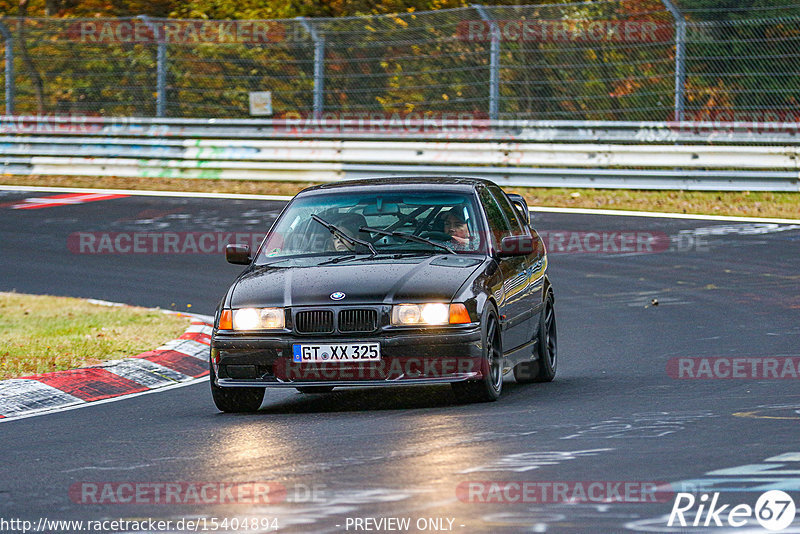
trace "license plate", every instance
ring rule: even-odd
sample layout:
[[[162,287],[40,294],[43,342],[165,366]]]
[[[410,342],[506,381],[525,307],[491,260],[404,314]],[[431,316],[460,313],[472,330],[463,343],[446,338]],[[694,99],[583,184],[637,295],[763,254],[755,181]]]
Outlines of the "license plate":
[[[380,343],[350,343],[348,344],[293,344],[293,362],[298,363],[344,362],[380,361],[380,353]]]

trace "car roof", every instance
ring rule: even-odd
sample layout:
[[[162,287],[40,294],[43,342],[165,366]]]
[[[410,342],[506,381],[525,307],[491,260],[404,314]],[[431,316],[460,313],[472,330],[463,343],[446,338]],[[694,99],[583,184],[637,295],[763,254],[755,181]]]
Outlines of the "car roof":
[[[490,186],[493,182],[481,178],[453,176],[442,177],[438,176],[410,176],[408,177],[390,177],[370,178],[354,180],[348,180],[315,186],[303,190],[300,194],[345,191],[351,190],[354,192],[374,190],[376,188],[391,188],[421,190],[428,190],[432,192],[453,191],[468,191],[473,189],[479,184]]]

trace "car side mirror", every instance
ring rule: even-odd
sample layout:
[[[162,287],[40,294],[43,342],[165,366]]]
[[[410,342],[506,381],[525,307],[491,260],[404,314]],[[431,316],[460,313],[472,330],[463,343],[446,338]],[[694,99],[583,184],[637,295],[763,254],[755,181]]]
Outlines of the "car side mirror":
[[[252,260],[250,253],[250,249],[249,245],[243,244],[227,244],[225,251],[226,259],[228,263],[240,265],[249,265]]]
[[[523,256],[531,254],[534,252],[534,240],[532,236],[526,235],[505,236],[501,241],[498,253],[499,258],[506,257]]]
[[[526,201],[521,195],[517,194],[508,194],[508,197],[512,204],[516,209],[523,221],[525,225],[531,225],[531,218],[529,209]]]

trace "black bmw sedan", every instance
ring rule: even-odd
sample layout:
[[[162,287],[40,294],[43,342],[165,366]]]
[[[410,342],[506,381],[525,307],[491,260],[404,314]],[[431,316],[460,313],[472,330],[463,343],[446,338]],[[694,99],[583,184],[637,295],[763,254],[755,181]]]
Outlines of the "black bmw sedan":
[[[304,393],[327,393],[335,387],[449,384],[461,402],[494,401],[501,395],[504,375],[512,371],[517,382],[552,381],[557,371],[557,342],[554,295],[547,273],[547,256],[542,240],[530,224],[528,208],[521,196],[507,194],[492,182],[471,178],[428,178],[422,177],[349,181],[309,188],[298,194],[284,209],[255,253],[245,245],[227,245],[226,256],[230,263],[247,265],[218,305],[211,343],[210,382],[215,405],[224,412],[257,411],[263,400],[265,388],[295,388]]]

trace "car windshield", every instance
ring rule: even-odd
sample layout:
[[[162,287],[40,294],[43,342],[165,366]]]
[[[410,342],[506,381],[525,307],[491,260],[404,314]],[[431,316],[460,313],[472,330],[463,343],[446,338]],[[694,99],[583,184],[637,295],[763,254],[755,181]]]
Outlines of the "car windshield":
[[[470,193],[377,192],[338,193],[305,195],[293,200],[271,230],[256,260],[257,264],[271,263],[277,258],[317,255],[322,256],[373,254],[368,247],[345,238],[368,242],[377,254],[410,253],[482,253],[485,247],[480,230],[474,196]]]

